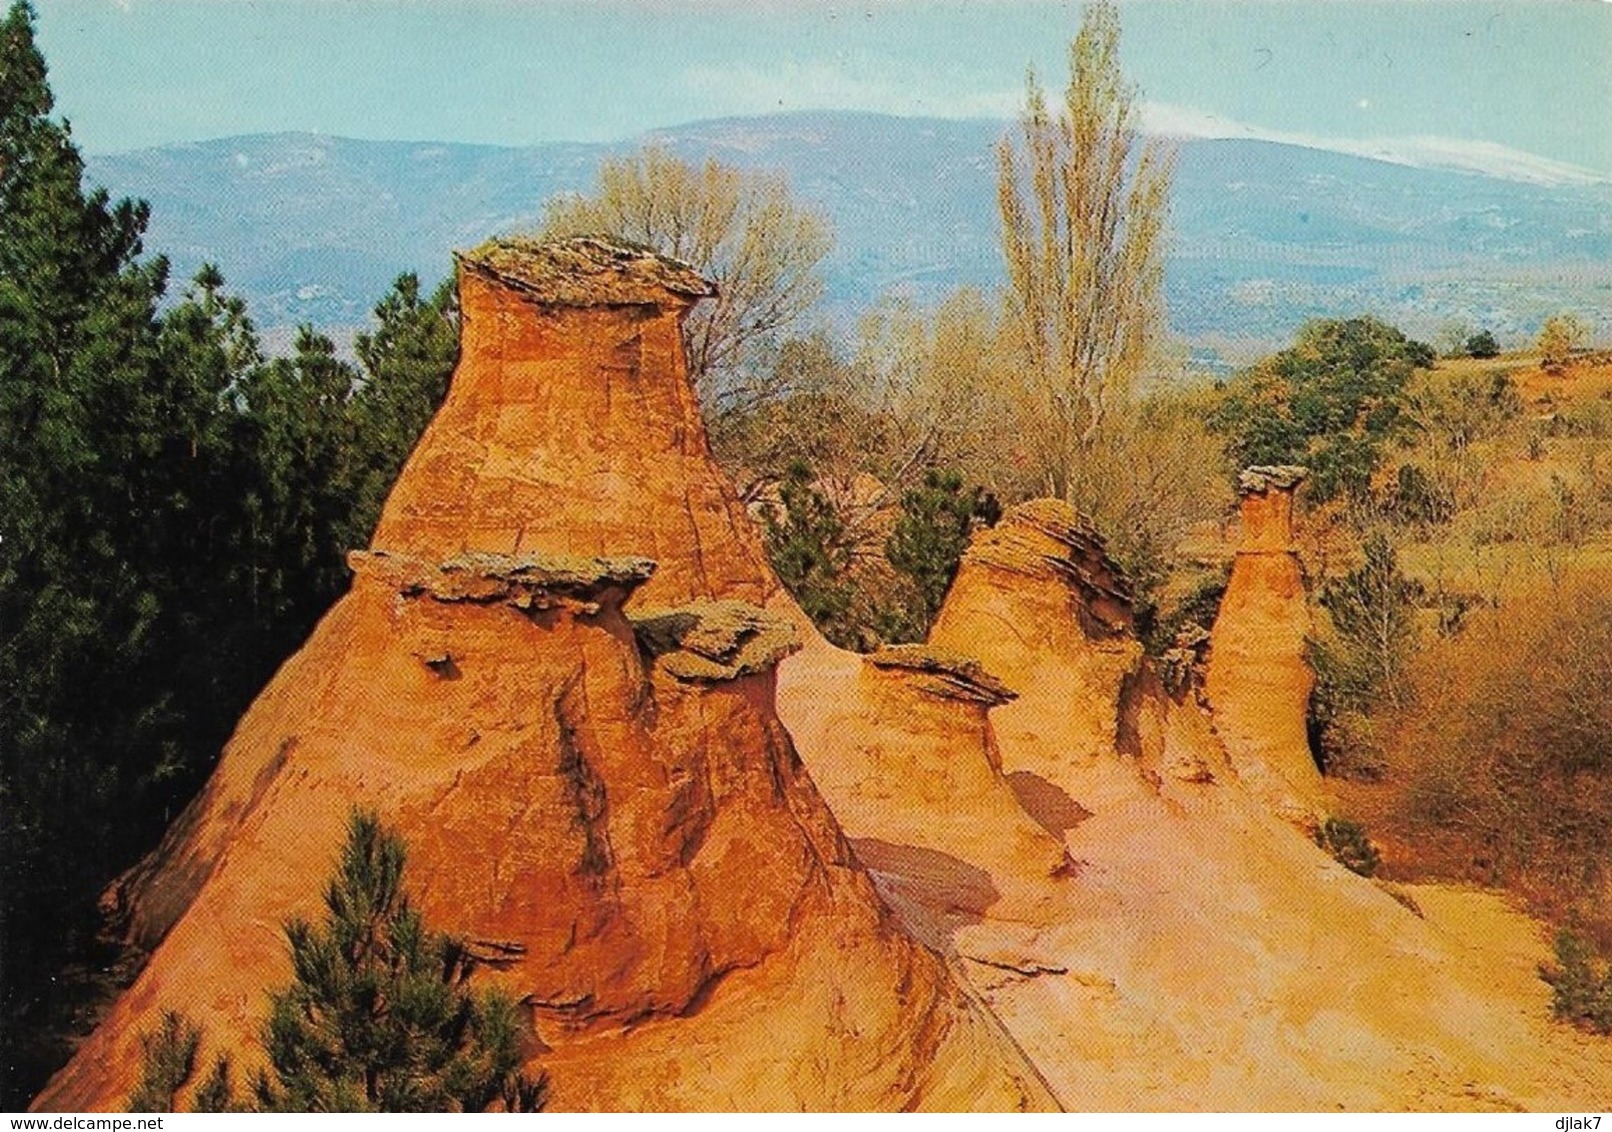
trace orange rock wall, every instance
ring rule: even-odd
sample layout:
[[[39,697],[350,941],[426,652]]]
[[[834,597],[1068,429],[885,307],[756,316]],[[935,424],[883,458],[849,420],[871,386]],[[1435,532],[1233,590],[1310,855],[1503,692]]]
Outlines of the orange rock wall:
[[[929,636],[931,644],[975,656],[1019,696],[991,713],[1006,771],[1028,771],[1051,783],[1065,782],[1068,769],[1114,755],[1119,740],[1121,687],[1140,662],[1142,649],[1130,632],[1130,606],[1109,592],[1084,592],[1074,579],[1083,571],[1106,589],[1114,579],[1098,545],[1076,551],[1067,539],[1084,528],[1071,508],[1045,500],[1010,510],[996,528],[979,533],[971,544]]]
[[[720,596],[762,604],[777,588],[758,534],[712,460],[697,401],[686,375],[679,330],[686,306],[569,307],[545,305],[468,267],[461,271],[462,351],[449,399],[428,428],[389,498],[373,540],[375,546],[441,560],[468,549],[517,554],[535,549],[591,555],[630,552],[654,559],[661,567],[639,596],[643,604],[676,604],[695,598]]]
[[[461,275],[465,350],[446,403],[405,468],[375,535],[380,554],[356,558],[356,581],[245,715],[208,785],[152,857],[113,890],[132,939],[156,949],[138,978],[34,1105],[76,1111],[121,1108],[141,1073],[140,1038],[173,1008],[206,1030],[202,1061],[227,1050],[244,1073],[256,1066],[267,992],[291,979],[283,923],[292,915],[315,919],[353,805],[374,808],[409,844],[408,884],[428,920],[493,960],[476,979],[505,987],[532,1011],[535,1066],[550,1075],[554,1107],[585,1109],[1043,1109],[1053,1102],[1020,1055],[956,987],[941,960],[896,929],[806,773],[774,712],[774,673],[687,683],[647,659],[620,607],[633,583],[602,584],[553,600],[471,584],[435,564],[456,556],[623,552],[660,557],[644,604],[676,604],[690,595],[766,598],[773,583],[754,532],[713,463],[682,365],[677,333],[684,304],[549,308],[468,268]],[[407,554],[448,580],[436,589],[393,576]]]

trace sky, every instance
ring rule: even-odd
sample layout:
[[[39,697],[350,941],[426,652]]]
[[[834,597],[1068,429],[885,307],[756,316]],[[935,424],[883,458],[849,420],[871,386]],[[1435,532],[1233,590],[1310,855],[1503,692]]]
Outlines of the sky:
[[[1009,117],[1022,103],[1026,68],[1033,65],[1051,89],[1066,81],[1066,48],[1080,21],[1079,3],[1002,0],[441,0],[33,0],[58,108],[87,152],[111,152],[236,134],[301,130],[361,138],[527,144],[548,141],[611,141],[698,119],[824,108],[942,117]],[[1612,2],[1584,0],[1121,0],[1122,65],[1139,89],[1150,125],[1178,135],[1266,137],[1399,159],[1502,168],[1547,180],[1612,179]]]

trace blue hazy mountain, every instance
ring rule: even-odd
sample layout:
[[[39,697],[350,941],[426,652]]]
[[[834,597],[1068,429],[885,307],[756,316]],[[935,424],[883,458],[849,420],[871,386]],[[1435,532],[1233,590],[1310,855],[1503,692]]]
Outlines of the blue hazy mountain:
[[[433,281],[449,271],[449,253],[495,233],[534,227],[552,194],[589,189],[598,161],[651,140],[681,155],[784,172],[798,197],[823,209],[836,225],[837,245],[827,264],[830,315],[848,315],[895,288],[925,302],[963,284],[994,290],[1002,280],[995,211],[995,146],[1008,127],[1002,122],[907,119],[860,113],[821,112],[693,123],[618,145],[551,144],[522,148],[355,140],[303,134],[254,135],[90,158],[88,175],[114,192],[146,198],[154,209],[147,245],[170,256],[178,280],[209,259],[218,263],[264,327],[304,322],[332,328],[359,324],[399,271],[416,270]],[[1548,185],[1390,163],[1323,150],[1263,141],[1193,139],[1179,142],[1167,282],[1172,327],[1191,341],[1282,341],[1307,317],[1372,311],[1421,336],[1456,321],[1491,327],[1504,342],[1530,335],[1544,316],[1566,308],[1589,314],[1612,309],[1612,185]]]

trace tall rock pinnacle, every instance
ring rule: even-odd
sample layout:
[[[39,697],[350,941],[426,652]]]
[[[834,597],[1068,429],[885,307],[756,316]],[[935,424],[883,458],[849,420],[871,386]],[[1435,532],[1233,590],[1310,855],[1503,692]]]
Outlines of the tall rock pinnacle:
[[[438,560],[470,549],[512,554],[530,551],[598,555],[628,547],[660,564],[640,599],[651,603],[722,597],[764,603],[778,590],[759,538],[712,458],[694,392],[686,375],[680,332],[683,316],[715,288],[686,267],[644,251],[592,238],[553,243],[496,239],[460,256],[461,356],[449,396],[412,455],[385,509],[374,539],[376,546]]]
[[[1283,816],[1304,822],[1324,807],[1324,788],[1309,746],[1306,724],[1308,702],[1316,678],[1307,658],[1306,639],[1311,629],[1302,568],[1292,544],[1292,496],[1307,473],[1301,467],[1249,467],[1239,478],[1243,535],[1228,586],[1212,631],[1206,690],[1215,723],[1234,767]]]

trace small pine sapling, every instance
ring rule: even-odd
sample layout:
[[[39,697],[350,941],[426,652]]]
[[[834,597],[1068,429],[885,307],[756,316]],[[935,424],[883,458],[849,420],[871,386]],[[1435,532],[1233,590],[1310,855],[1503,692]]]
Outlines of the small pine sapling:
[[[461,944],[428,930],[403,889],[404,845],[397,836],[383,829],[374,814],[354,813],[337,875],[326,888],[327,922],[322,928],[297,919],[285,926],[296,978],[286,990],[273,994],[264,1036],[272,1073],[259,1073],[253,1087],[259,1107],[272,1111],[482,1111],[500,1100],[506,1108],[541,1106],[545,1082],[527,1083],[518,1073],[520,1028],[514,1004],[502,994],[475,992],[466,984],[474,963]]]

